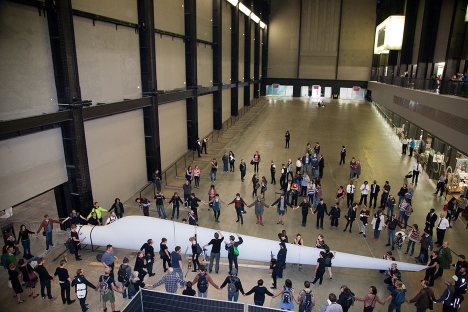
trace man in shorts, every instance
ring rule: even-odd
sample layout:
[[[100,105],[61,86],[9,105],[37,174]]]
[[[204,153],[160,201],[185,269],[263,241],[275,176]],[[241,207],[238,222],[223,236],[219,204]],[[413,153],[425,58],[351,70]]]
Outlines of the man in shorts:
[[[107,311],[106,303],[110,301],[112,311],[115,311],[115,300],[114,291],[121,293],[123,293],[123,291],[119,290],[116,286],[113,278],[110,274],[111,272],[111,268],[106,266],[105,270],[105,274],[100,276],[98,282],[97,287],[99,291],[102,296],[103,308],[104,311]]]

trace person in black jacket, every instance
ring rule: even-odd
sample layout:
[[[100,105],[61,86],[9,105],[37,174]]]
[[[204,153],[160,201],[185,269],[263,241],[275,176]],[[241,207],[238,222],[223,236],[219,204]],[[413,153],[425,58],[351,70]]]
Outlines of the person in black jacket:
[[[179,209],[180,205],[178,204],[184,204],[184,203],[179,196],[177,192],[174,192],[174,194],[171,198],[169,202],[169,204],[173,203],[173,207],[171,219],[175,219],[174,218],[175,211],[177,211],[177,220],[179,217]]]
[[[320,226],[321,229],[323,229],[323,224],[324,214],[329,215],[326,204],[323,202],[323,198],[320,198],[320,201],[315,210],[313,213],[313,214],[317,214],[317,217],[316,226],[318,230]]]
[[[247,296],[253,293],[254,293],[254,302],[256,306],[263,306],[265,299],[265,295],[268,295],[272,297],[274,295],[262,284],[264,283],[262,279],[261,279],[257,281],[257,286],[254,286],[251,290],[244,294],[244,296]]]
[[[295,210],[301,207],[302,213],[302,227],[306,227],[307,217],[310,209],[310,212],[313,212],[313,210],[307,198],[308,197],[304,198],[302,203],[300,204],[295,208],[292,209]]]
[[[156,275],[152,271],[155,257],[153,243],[154,243],[152,239],[148,239],[146,243],[141,246],[140,251],[144,251],[144,257],[146,260],[146,266],[148,273],[150,277]]]
[[[358,206],[358,204],[357,203],[353,203],[352,207],[348,209],[347,215],[346,220],[347,218],[347,223],[344,230],[343,231],[344,233],[347,229],[349,224],[349,232],[352,233],[352,225],[354,221],[356,218],[356,210]]]
[[[237,218],[236,222],[242,221],[241,222],[242,225],[243,223],[243,216],[244,206],[248,204],[240,197],[240,193],[237,193],[235,198],[229,203],[226,205],[228,206],[232,204],[235,204],[235,206]]]
[[[244,296],[245,294],[240,280],[237,276],[237,270],[238,269],[234,268],[230,270],[230,275],[226,277],[225,281],[224,281],[220,287],[221,290],[224,287],[229,284],[234,284],[234,289],[230,289],[228,285],[228,301],[232,301],[236,302],[238,301],[239,293],[240,291]]]
[[[318,163],[319,173],[319,178],[322,179],[323,175],[324,163],[324,159],[322,154],[320,154]]]
[[[146,266],[144,262],[144,253],[141,251],[139,251],[137,256],[134,267],[134,271],[138,271],[139,275],[139,279],[143,281],[143,280],[147,273],[144,269]]]
[[[336,303],[341,305],[342,307],[343,312],[348,312],[348,311],[351,306],[351,302],[353,302],[354,301],[350,299],[350,297],[354,297],[354,295],[349,288],[345,285],[343,285],[342,287],[341,285],[340,291],[341,291],[338,299],[336,302]]]
[[[45,259],[42,257],[38,259],[37,264],[38,264],[34,270],[38,273],[40,282],[41,290],[41,295],[44,300],[45,298],[45,294],[44,290],[47,289],[47,296],[50,301],[52,301],[56,299],[55,297],[52,297],[51,292],[51,280],[54,280],[54,277],[52,277],[44,266]]]
[[[378,195],[380,191],[380,186],[378,185],[376,180],[375,179],[373,183],[370,187],[370,197],[369,208],[372,207],[372,202],[374,202],[373,208],[375,209],[376,208]]]
[[[334,229],[333,228],[337,229],[341,212],[338,201],[331,209],[329,213],[329,214],[331,221],[331,225],[330,229]]]
[[[285,243],[280,243],[279,246],[280,246],[280,250],[278,252],[277,256],[278,274],[278,278],[283,278],[283,270],[286,264],[287,249]]]
[[[30,241],[29,234],[35,234],[35,233],[27,229],[25,225],[23,223],[20,227],[20,229],[18,237],[18,245],[21,241],[24,251],[24,257],[27,259],[32,258],[30,247]]]
[[[117,198],[116,197],[115,202],[108,211],[109,212],[115,210],[116,215],[118,219],[122,218],[123,216],[124,211],[124,207],[119,198]]]
[[[425,226],[425,230],[428,230],[431,236],[433,236],[433,229],[437,220],[437,214],[435,213],[435,209],[430,209],[430,210],[426,217]]]
[[[238,268],[238,264],[237,260],[238,256],[234,254],[234,245],[236,248],[243,243],[243,240],[241,236],[237,233],[238,240],[236,243],[234,235],[230,235],[230,239],[229,243],[225,242],[225,248],[228,252],[229,270],[229,272],[232,272],[232,267],[234,263],[234,265],[236,270],[236,274],[234,275],[237,275]]]
[[[92,288],[96,291],[98,290],[97,287],[90,282],[84,277],[82,269],[77,269],[76,274],[77,274],[74,278],[72,282],[71,286],[76,288],[75,289],[76,295],[80,303],[81,308],[83,312],[89,311],[89,307],[86,303],[87,289],[88,286]]]

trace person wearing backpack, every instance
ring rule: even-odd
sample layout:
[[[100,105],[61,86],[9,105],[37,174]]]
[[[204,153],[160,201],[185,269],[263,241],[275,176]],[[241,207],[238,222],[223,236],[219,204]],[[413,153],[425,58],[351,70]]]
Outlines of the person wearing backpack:
[[[199,267],[200,273],[196,275],[192,283],[192,285],[197,285],[198,293],[198,297],[203,298],[207,298],[208,292],[208,283],[210,284],[217,289],[221,289],[219,287],[206,272],[206,269],[204,265],[200,265]]]
[[[242,244],[243,240],[241,236],[237,233],[238,240],[236,243],[234,235],[230,235],[230,239],[229,243],[225,242],[225,248],[228,252],[229,270],[229,272],[232,272],[233,267],[233,263],[234,264],[237,274],[238,268],[238,264],[237,260],[239,255],[238,246]]]
[[[123,284],[122,285],[123,289],[123,293],[122,294],[124,299],[127,298],[127,292],[125,288],[129,280],[132,275],[132,271],[130,266],[129,263],[129,259],[126,257],[124,257],[123,262],[124,263],[120,265],[118,272],[118,281]]]
[[[298,298],[299,306],[299,312],[311,312],[313,308],[315,305],[315,299],[312,291],[310,288],[310,284],[309,280],[304,282],[304,287],[305,287],[299,294]]]
[[[257,306],[263,306],[265,299],[265,295],[273,296],[273,294],[262,284],[264,283],[262,279],[261,279],[257,281],[257,286],[254,286],[251,290],[244,294],[244,296],[247,296],[253,293],[254,293],[254,304]]]
[[[115,308],[115,300],[114,291],[121,293],[123,293],[123,291],[117,288],[114,282],[114,278],[110,275],[111,271],[111,267],[105,267],[105,274],[100,276],[98,281],[97,286],[102,297],[102,304],[104,312],[106,312],[107,308],[106,303],[110,301],[112,311],[116,311]]]
[[[89,307],[86,303],[87,288],[88,286],[92,288],[97,292],[98,288],[86,279],[83,274],[83,270],[81,269],[77,269],[76,274],[71,284],[72,287],[75,287],[76,296],[79,300],[82,311],[83,312],[89,311]]]
[[[337,303],[341,305],[343,310],[343,312],[347,312],[349,309],[354,303],[354,294],[346,285],[342,285],[340,289],[340,294],[338,298]]]
[[[136,272],[133,272],[125,287],[127,288],[126,290],[128,293],[128,299],[131,300],[136,293],[142,288],[148,287],[152,287],[152,284],[147,284],[143,282],[143,281],[139,279],[138,272],[134,271]]]
[[[384,301],[384,303],[391,300],[391,301],[388,308],[388,312],[392,312],[396,309],[396,312],[400,312],[401,310],[401,304],[405,302],[405,297],[406,289],[403,288],[403,284],[400,280],[395,283],[395,288],[391,293]]]
[[[240,291],[244,296],[245,294],[240,280],[237,276],[237,270],[236,268],[232,268],[230,272],[230,275],[226,277],[225,281],[223,282],[219,288],[220,289],[224,288],[227,284],[228,288],[228,301],[232,301],[236,302],[238,301],[239,293]]]
[[[377,290],[375,286],[370,286],[369,291],[369,292],[365,297],[361,298],[357,296],[355,296],[355,300],[364,302],[364,312],[372,312],[374,309],[377,302],[381,304],[383,306],[385,302],[381,300],[377,294]]]
[[[273,298],[277,297],[281,295],[280,304],[280,309],[285,310],[290,310],[294,309],[294,300],[298,305],[299,303],[297,298],[295,295],[294,288],[292,288],[292,283],[290,279],[286,279],[285,284],[282,288],[277,294],[273,296]]]

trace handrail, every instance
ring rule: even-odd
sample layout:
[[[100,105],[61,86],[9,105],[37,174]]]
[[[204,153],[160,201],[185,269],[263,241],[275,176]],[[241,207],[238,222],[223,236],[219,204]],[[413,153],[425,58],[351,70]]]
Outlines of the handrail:
[[[153,195],[157,194],[155,192],[155,186],[154,182],[148,182],[141,190],[140,188],[139,194],[139,198],[142,198],[142,193],[148,186],[153,185],[153,189],[154,193]]]

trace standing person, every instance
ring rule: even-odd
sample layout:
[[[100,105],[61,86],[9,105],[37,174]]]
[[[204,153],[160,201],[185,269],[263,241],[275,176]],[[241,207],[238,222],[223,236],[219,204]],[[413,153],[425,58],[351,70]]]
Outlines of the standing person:
[[[252,194],[252,198],[256,197],[257,195],[257,191],[260,186],[259,180],[256,174],[254,173],[252,177],[252,185],[253,189]]]
[[[234,172],[235,164],[235,157],[232,151],[230,151],[229,154],[229,160],[230,170],[228,171],[233,172]]]
[[[388,234],[388,238],[386,246],[392,246],[392,250],[394,250],[394,246],[395,240],[394,242],[396,228],[398,225],[401,229],[402,227],[396,216],[396,214],[394,214],[385,222]]]
[[[295,208],[293,208],[294,210],[299,208],[300,207],[301,207],[302,217],[302,227],[304,227],[306,226],[307,218],[309,211],[309,209],[312,214],[313,212],[312,208],[307,198],[304,198],[302,203],[301,203]]]
[[[257,306],[263,306],[265,299],[265,294],[271,297],[274,295],[264,286],[263,285],[264,281],[261,279],[257,281],[257,286],[254,286],[251,290],[247,292],[244,296],[247,296],[253,293],[254,293],[254,304]]]
[[[302,176],[301,182],[301,189],[300,196],[302,197],[307,196],[307,188],[310,181],[310,179],[307,173],[308,172],[304,172]]]
[[[214,234],[214,238],[210,240],[210,242],[204,245],[203,248],[208,247],[206,246],[212,245],[212,248],[210,254],[209,273],[212,273],[213,264],[214,260],[216,260],[215,271],[218,275],[219,269],[219,263],[220,259],[221,245],[224,239],[224,237],[220,230],[219,230]]]
[[[288,174],[286,165],[284,164],[283,163],[281,169],[280,186],[281,190],[284,190],[286,188],[287,182],[287,174]]]
[[[355,187],[353,184],[352,179],[347,186],[346,188],[347,206],[348,208],[351,207],[351,206],[354,201],[354,197]]]
[[[109,213],[113,211],[115,211],[115,213],[118,219],[122,218],[123,216],[124,211],[124,207],[119,198],[116,198],[114,203],[108,211]]]
[[[437,300],[434,295],[433,291],[429,286],[427,281],[422,279],[421,283],[421,287],[422,287],[418,294],[410,300],[406,299],[406,301],[408,304],[412,303],[416,306],[417,312],[424,312],[428,309],[432,309],[433,305],[433,302]]]
[[[311,160],[309,153],[305,153],[307,154],[303,156],[302,159],[299,157],[296,162],[296,167],[295,171],[297,172],[306,172],[308,173],[309,164]],[[302,170],[303,167],[303,171]]]
[[[77,231],[77,227],[74,223],[71,228],[71,230],[70,235],[71,239],[70,243],[73,244],[73,248],[76,262],[77,261],[81,261],[82,260],[80,255],[79,254],[79,250],[81,250],[81,242],[85,239],[81,239],[80,241],[79,234]]]
[[[57,220],[49,218],[49,214],[44,214],[44,219],[41,223],[38,229],[35,233],[36,237],[42,228],[43,230],[43,234],[46,238],[46,252],[49,251],[49,247],[54,247],[53,240],[52,232],[53,230],[53,224],[61,224],[61,222]]]
[[[305,280],[304,285],[304,289],[300,291],[300,292],[298,296],[299,312],[311,312],[313,308],[315,305],[315,299],[312,291],[310,288],[310,282]]]
[[[384,301],[384,303],[391,300],[391,301],[388,308],[388,312],[392,312],[396,309],[396,312],[400,312],[401,310],[401,304],[405,302],[405,297],[406,289],[403,288],[403,283],[399,280],[395,282],[395,289],[393,289],[391,293]]]
[[[286,141],[285,145],[285,149],[286,148],[290,149],[289,148],[290,135],[289,131],[286,131],[285,136],[285,143]]]
[[[180,204],[182,204],[183,206],[184,203],[179,196],[177,192],[174,192],[174,195],[173,195],[168,203],[173,205],[171,220],[174,219],[174,215],[177,210],[177,220],[179,217],[179,212]]]
[[[27,229],[25,225],[23,223],[20,227],[17,244],[18,242],[18,245],[21,241],[24,251],[23,255],[26,259],[34,257],[31,254],[30,245],[30,241],[29,234],[35,234],[35,233]]]
[[[369,210],[367,209],[365,205],[363,206],[362,207],[359,215],[360,217],[360,233],[358,233],[363,235],[363,237],[366,237],[365,230],[368,223],[368,219],[370,214]]]
[[[345,162],[346,154],[346,149],[344,145],[343,144],[340,154],[340,161],[339,165],[344,164],[345,164],[346,160]]]
[[[378,208],[385,208],[386,203],[387,205],[387,200],[389,196],[389,193],[391,189],[391,186],[389,185],[389,181],[385,181],[385,183],[383,187],[382,186],[382,191],[383,191],[381,196],[380,205]]]
[[[329,302],[328,306],[325,305],[320,308],[321,312],[323,307],[326,307],[325,312],[343,312],[341,305],[337,304],[337,298],[335,294],[334,293],[330,293],[328,297],[329,298],[328,301]]]
[[[385,220],[381,210],[378,210],[374,215],[374,217],[371,223],[373,227],[374,231],[374,235],[373,239],[377,241],[378,240],[380,235],[380,231],[385,228]]]
[[[323,276],[325,272],[325,264],[324,253],[320,251],[315,268],[315,277],[314,279],[311,283],[314,287],[317,281],[319,282],[319,286],[322,286],[323,278]]]
[[[457,311],[457,309],[460,309],[460,305],[464,300],[464,294],[466,294],[467,288],[467,272],[466,274],[467,267],[461,267],[457,276],[459,278],[456,280],[455,287],[455,291],[453,303],[454,311]]]
[[[56,268],[56,270],[53,277],[58,276],[60,288],[61,290],[61,297],[63,304],[67,303],[69,305],[75,302],[75,300],[71,300],[70,297],[70,288],[71,280],[69,276],[68,270],[64,267],[68,264],[66,260],[61,260],[60,262],[60,266]]]
[[[277,277],[279,278],[283,278],[283,271],[286,265],[287,250],[286,246],[284,242],[282,242],[279,244],[280,248],[277,254],[278,275]]]
[[[136,198],[135,201],[136,202],[138,203],[140,211],[143,212],[144,216],[149,216],[149,209],[151,205],[150,201],[146,198]]]
[[[114,275],[114,271],[113,273],[114,267],[114,261],[118,262],[118,258],[115,254],[113,250],[113,246],[109,244],[108,244],[106,248],[106,252],[102,255],[101,259],[101,263],[103,264],[105,268],[110,268],[110,274],[113,278]]]
[[[331,229],[335,228],[337,231],[340,216],[341,212],[341,210],[337,201],[334,206],[330,209],[329,215],[331,220],[331,224],[330,229]]]
[[[118,270],[118,282],[122,283],[122,287],[123,291],[122,296],[124,299],[127,298],[127,291],[126,287],[129,281],[132,276],[132,270],[129,264],[129,259],[126,257],[124,257],[123,262],[120,266]],[[138,277],[138,271],[137,273],[136,271],[137,275]]]
[[[312,175],[314,179],[317,179],[318,177],[318,172],[319,164],[317,159],[314,154],[311,161],[312,171]]]
[[[246,207],[255,207],[256,223],[261,225],[264,226],[263,220],[262,218],[264,210],[264,207],[269,208],[269,206],[264,203],[264,199],[260,197],[257,197],[257,200],[256,200]]]
[[[304,246],[304,241],[302,237],[301,238],[301,234],[297,234],[295,238],[293,243],[298,246]],[[299,263],[299,271],[302,271],[302,265],[303,264]],[[297,264],[293,264],[294,267]]]
[[[243,199],[241,198],[240,193],[236,193],[236,197],[229,203],[226,205],[228,206],[234,203],[237,217],[236,223],[237,222],[241,221],[241,224],[243,224],[243,216],[244,206],[246,206],[247,205]]]
[[[344,232],[347,230],[348,226],[350,227],[349,232],[352,233],[352,225],[356,217],[357,212],[356,211],[358,206],[355,202],[352,207],[348,209],[347,216],[346,214],[347,223],[344,230],[342,231]]]
[[[167,268],[170,267],[171,267],[171,255],[168,249],[167,244],[167,240],[164,236],[161,240],[160,245],[160,251],[159,249],[160,258],[162,259],[163,265],[164,273],[167,272]]]
[[[406,137],[404,137],[402,141],[402,153],[400,153],[406,155],[407,148],[408,144],[408,138]]]
[[[95,212],[100,223],[103,224],[103,220],[102,215],[103,212],[107,212],[107,210],[100,206],[98,202],[94,202],[94,205],[90,212],[88,216],[88,220],[91,217],[93,212]]]
[[[185,208],[189,208],[190,210],[190,202],[189,200],[192,193],[192,185],[187,181],[186,180],[183,186],[182,185],[184,197]]]
[[[154,199],[157,209],[159,219],[160,218],[167,219],[166,213],[165,211],[164,204],[168,202],[165,197],[160,190],[154,197]],[[186,182],[188,182],[187,180]]]
[[[272,282],[272,287],[269,288],[273,289],[277,289],[277,283],[278,267],[277,260],[274,258],[272,258],[270,262],[271,275],[273,283]]]
[[[443,242],[442,248],[439,249],[437,253],[438,257],[438,258],[440,260],[438,272],[434,275],[434,279],[436,279],[443,276],[444,269],[450,269],[450,267],[452,260],[451,250],[448,248],[449,244],[448,242]]]
[[[263,199],[265,199],[265,195],[267,190],[267,185],[268,183],[265,177],[266,176],[262,176],[260,190],[261,188],[261,194]]]
[[[417,259],[423,263],[426,263],[429,257],[429,251],[433,251],[433,240],[428,230],[424,230],[424,234],[422,235],[420,240],[419,243],[421,247],[420,248],[420,253]]]
[[[31,266],[27,263],[26,263],[25,259],[22,258],[18,260],[18,268],[21,273],[23,281],[25,284],[25,286],[28,291],[29,297],[33,297],[31,298],[34,299],[40,295],[36,294],[35,287],[37,283],[37,279],[38,279]]]
[[[189,198],[188,200],[189,204],[188,205],[197,217],[198,219],[198,209],[199,205],[198,203],[200,202],[204,204],[206,206],[208,203],[205,202],[200,200],[200,199],[195,196],[195,193],[191,193]]]
[[[87,219],[74,209],[72,209],[72,210],[68,217],[63,220],[62,223],[62,224],[69,220],[70,220],[70,223],[73,224],[79,225],[83,222],[80,220],[84,220],[86,221]]]
[[[315,212],[314,210],[313,214],[317,214],[316,228],[319,229],[319,226],[323,231],[323,221],[325,214],[328,215],[329,215],[326,204],[324,203],[323,198],[320,198],[320,202],[319,203],[316,207]]]
[[[293,171],[293,166],[292,161],[293,160],[289,159],[287,165],[286,164],[287,172],[287,176],[290,175],[292,180],[293,178],[294,180]]]
[[[364,205],[368,206],[367,205],[367,197],[369,193],[370,189],[370,186],[368,185],[368,181],[364,181],[360,188],[361,192],[361,197],[359,203],[360,206],[364,201]]]
[[[200,138],[197,138],[196,142],[195,147],[197,151],[198,157],[201,157],[201,143]]]
[[[155,184],[157,192],[158,190],[159,192],[162,188],[161,184],[162,178],[162,176],[159,170],[157,169],[156,169],[152,176],[154,184]]]
[[[180,287],[183,288],[184,286],[183,276],[182,267],[182,257],[180,256],[181,248],[180,246],[176,246],[174,251],[172,252],[170,257],[171,261],[171,265],[168,269],[168,274],[172,274],[173,271],[175,276],[176,273],[179,277]]]
[[[324,267],[326,267],[328,271],[329,276],[329,280],[332,281],[332,260],[335,259],[336,255],[336,251],[335,250],[332,254],[328,245],[324,245],[324,251],[321,251],[322,256],[324,259]]]
[[[17,299],[17,303],[19,304],[23,303],[27,300],[21,300],[21,293],[23,293],[23,288],[20,281],[21,273],[18,272],[16,263],[13,262],[9,264],[8,269],[9,280],[11,284],[11,287],[15,293],[13,297]]]
[[[313,149],[314,150],[314,154],[318,156],[320,153],[320,146],[319,142],[316,142],[316,143]]]
[[[128,290],[128,297],[130,301],[136,293],[142,288],[148,287],[152,287],[152,285],[151,284],[147,284],[140,280],[138,276],[138,272],[133,272],[130,277],[127,284]]]
[[[413,152],[415,147],[415,141],[412,137],[410,140],[410,148],[409,146],[410,152],[408,156],[411,157],[413,156]]]
[[[210,164],[211,167],[210,172],[210,179],[212,183],[216,181],[216,177],[218,166],[216,159],[217,158],[213,158]]]
[[[277,297],[281,295],[280,304],[280,309],[289,311],[293,309],[294,309],[294,302],[299,303],[295,294],[294,289],[292,286],[292,283],[290,279],[286,279],[285,284],[282,288],[277,294],[272,297],[273,298]]]
[[[387,217],[389,217],[394,214],[394,209],[396,202],[395,197],[394,199],[393,195],[390,195],[387,200],[387,202],[386,204],[388,209],[387,210]]]
[[[192,296],[192,297],[196,295],[196,291],[193,289],[192,288],[192,282],[188,281],[185,285],[186,285],[186,289],[183,290],[182,295],[191,296]]]
[[[155,288],[162,284],[165,284],[165,289],[167,293],[171,293],[173,294],[177,293],[177,286],[178,282],[180,284],[180,288],[184,288],[185,282],[183,279],[183,275],[181,274],[178,276],[175,275],[173,266],[172,268],[171,266],[168,270],[167,274],[162,277],[157,283],[153,284],[152,288]]]
[[[426,215],[425,230],[428,230],[430,233],[432,237],[433,234],[433,229],[437,220],[437,216],[435,213],[435,209],[431,208],[428,214]]]
[[[97,291],[97,287],[86,279],[83,274],[83,270],[81,269],[77,269],[76,274],[71,284],[72,287],[75,287],[75,291],[77,299],[79,300],[82,312],[85,312],[89,310],[89,306],[86,304],[87,288],[87,287],[91,287],[93,289]]]
[[[340,288],[340,293],[339,297],[337,301],[337,304],[341,305],[342,307],[343,312],[348,312],[349,309],[353,303],[354,299],[354,295],[351,291],[346,285],[342,285]]]
[[[357,296],[354,296],[355,300],[364,302],[364,312],[372,312],[374,309],[377,302],[384,306],[385,302],[381,300],[377,294],[377,288],[374,286],[370,286],[369,291],[369,292],[366,296],[362,298]]]
[[[370,187],[370,195],[369,208],[371,208],[372,204],[372,202],[374,202],[373,209],[375,209],[377,204],[378,193],[380,192],[380,186],[378,185],[376,180],[375,179],[373,183]]]
[[[324,161],[323,154],[320,154],[318,163],[319,173],[319,178],[322,179],[323,177],[323,171],[325,166],[324,165]]]
[[[97,226],[102,225],[97,216],[96,212],[94,212],[90,215],[92,216],[88,219],[87,218],[88,225],[90,225]]]
[[[150,278],[151,277],[155,275],[155,273],[153,273],[153,266],[155,257],[154,248],[153,246],[154,242],[152,239],[148,239],[146,243],[145,243],[141,246],[140,251],[144,251],[144,257],[146,261],[146,267]]]
[[[352,157],[351,162],[350,160],[350,164],[349,166],[350,170],[349,173],[350,171],[349,178],[351,179],[355,178],[356,174],[356,163],[357,165],[355,158],[356,157]]]
[[[438,180],[435,193],[433,193],[434,196],[438,196],[437,195],[440,190],[440,194],[439,197],[442,197],[443,191],[444,193],[445,186],[447,179],[446,175],[444,171],[442,171]],[[460,195],[460,200],[462,200],[462,196],[464,195]]]
[[[203,251],[199,244],[198,245],[197,236],[197,226],[195,226],[195,234],[194,236],[189,238],[190,243],[191,241],[191,246],[192,256],[191,258],[193,267],[192,272],[197,272],[197,267],[201,266],[200,265],[199,259],[201,254]]]
[[[276,172],[276,166],[273,161],[272,159],[270,168],[271,178],[271,182],[269,183],[276,185],[276,180],[275,176]]]
[[[356,161],[355,174],[355,179],[358,180],[360,175],[361,175],[362,169],[361,165],[360,160],[358,160]]]
[[[259,171],[259,164],[261,160],[260,154],[259,154],[257,150],[254,155],[251,162],[254,166],[254,172],[258,173]]]
[[[213,200],[215,197],[216,193],[217,193],[214,185],[212,184],[210,187],[209,191],[208,189],[208,200],[209,202]],[[209,205],[210,209],[212,206],[212,205],[210,202]]]
[[[221,204],[225,204],[226,206],[226,203],[219,198],[219,194],[216,193],[214,198],[209,202],[209,205],[211,205],[214,213],[215,222],[220,222],[219,219],[220,214]]]
[[[412,183],[415,183],[417,186],[419,174],[422,170],[422,167],[420,163],[419,158],[416,163],[417,164],[414,164],[412,168],[413,174],[412,179]]]
[[[197,285],[198,293],[198,297],[203,298],[207,298],[208,296],[208,287],[209,287],[208,283],[210,284],[217,289],[221,289],[219,287],[207,273],[206,274],[206,269],[204,265],[200,265],[199,268],[199,274],[197,274],[192,282],[192,285]]]
[[[231,234],[229,238],[229,243],[225,241],[225,250],[228,250],[229,271],[232,272],[233,267],[233,263],[236,270],[236,273],[233,275],[237,275],[238,267],[238,261],[237,263],[239,253],[238,248],[238,246],[242,244],[243,240],[241,236],[237,233],[236,236],[238,237],[238,241],[235,241],[235,237]]]
[[[194,169],[193,170],[193,175],[195,183],[195,188],[199,188],[200,182],[200,174],[201,172],[198,165],[195,165]]]
[[[231,270],[230,268],[230,275],[226,277],[226,278],[219,288],[220,289],[224,288],[227,284],[228,288],[228,301],[238,302],[239,292],[241,292],[244,296],[245,294],[240,280],[237,276],[237,270],[236,268],[232,268]]]
[[[229,162],[229,156],[227,152],[226,151],[222,157],[223,167],[223,172],[228,172]]]
[[[241,175],[241,181],[244,182],[244,180],[246,173],[246,164],[244,160],[242,158],[239,166],[239,168]]]
[[[46,297],[44,290],[46,289],[47,291],[47,296],[50,301],[52,301],[56,299],[55,297],[52,297],[51,292],[51,281],[55,279],[48,272],[44,265],[45,261],[46,260],[42,257],[38,259],[36,268],[34,268],[34,271],[37,272],[39,277],[41,289],[41,296],[44,300]]]
[[[453,222],[454,221],[458,220],[459,215],[464,212],[466,208],[468,205],[468,200],[464,195],[460,195],[459,197],[460,201],[458,205],[457,212],[456,210],[455,214],[453,218]]]
[[[443,305],[442,312],[451,312],[453,311],[452,304],[454,297],[455,289],[450,280],[445,280],[444,283],[447,287],[446,288],[439,299],[435,301],[438,303],[443,303]]]
[[[191,166],[187,166],[189,167],[186,169],[185,177],[187,181],[191,184],[193,179],[193,170]]]
[[[315,192],[316,192],[316,186],[314,182],[314,180],[311,180],[308,185],[307,188],[307,192],[308,200],[311,205],[313,205]]]
[[[134,271],[138,272],[138,276],[140,280],[143,280],[146,275],[147,275],[147,271],[144,270],[146,267],[144,260],[144,253],[141,251],[140,250],[137,254],[137,255],[134,266]]]
[[[444,241],[445,233],[447,228],[449,228],[449,222],[445,217],[445,213],[442,212],[439,219],[436,231],[437,235],[437,239],[436,244],[439,246],[437,247],[441,247]]]
[[[424,279],[428,282],[428,286],[433,286],[434,284],[434,276],[436,272],[437,268],[437,265],[440,265],[440,261],[438,258],[437,253],[433,250],[427,262],[426,266],[426,271]]]
[[[408,236],[409,238],[409,239],[407,247],[405,254],[409,254],[408,253],[411,245],[411,249],[410,256],[412,256],[414,252],[414,248],[416,243],[419,242],[420,238],[420,232],[417,224],[413,224],[413,225]]]
[[[207,138],[206,136],[202,141],[201,153],[203,153],[203,149],[205,152],[205,154],[209,154],[207,152],[207,143],[209,140],[208,136]]]
[[[287,206],[288,206],[292,208],[294,207],[290,204],[289,204],[284,195],[284,193],[281,193],[280,197],[268,207],[270,208],[275,205],[277,205],[278,220],[277,224],[284,224],[284,215],[286,214],[287,210]]]
[[[106,225],[108,225],[118,220],[118,219],[115,212],[113,211],[112,211],[109,216],[105,224]]]

